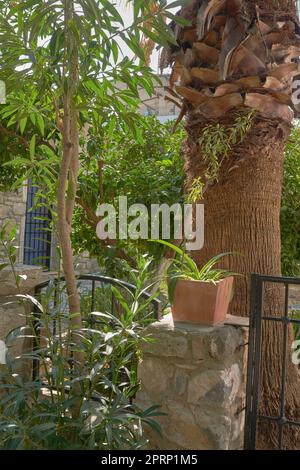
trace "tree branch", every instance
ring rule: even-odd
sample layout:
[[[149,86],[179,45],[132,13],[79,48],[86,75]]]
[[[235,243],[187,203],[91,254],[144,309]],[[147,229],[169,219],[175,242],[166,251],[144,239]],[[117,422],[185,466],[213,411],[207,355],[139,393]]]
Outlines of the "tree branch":
[[[96,215],[93,210],[88,204],[82,197],[76,197],[76,201],[79,206],[83,209],[85,216],[86,223],[93,229],[96,230],[97,225],[102,218]],[[116,248],[116,243],[116,240],[110,239],[109,238],[105,240],[98,240],[102,245],[106,247],[111,246],[115,247],[116,249],[116,253],[117,257],[126,261],[127,261],[130,266],[134,268],[136,267],[136,263],[134,259],[128,255],[122,248]]]

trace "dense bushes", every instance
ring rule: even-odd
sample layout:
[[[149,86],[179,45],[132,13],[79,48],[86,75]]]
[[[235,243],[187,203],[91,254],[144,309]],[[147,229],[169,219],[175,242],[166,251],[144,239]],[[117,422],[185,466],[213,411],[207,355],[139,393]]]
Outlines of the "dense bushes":
[[[5,341],[8,348],[7,365],[0,365],[0,449],[36,450],[57,449],[138,449],[145,443],[143,431],[145,425],[161,431],[154,418],[159,414],[155,405],[145,410],[139,409],[132,401],[138,387],[137,366],[141,353],[141,343],[150,339],[143,335],[143,327],[153,320],[153,306],[150,299],[145,299],[142,294],[148,284],[151,273],[151,259],[140,258],[137,271],[130,270],[131,280],[136,286],[136,292],[112,287],[117,304],[117,315],[108,310],[103,313],[103,302],[95,302],[96,311],[91,312],[90,295],[86,288],[82,295],[83,328],[75,328],[71,317],[66,310],[65,282],[49,283],[40,296],[20,295],[11,302],[23,303],[27,326],[19,327],[8,333]],[[14,240],[15,229],[9,231],[5,225],[0,231],[0,243],[6,250],[18,288],[21,279],[14,270],[15,254]],[[11,351],[11,345],[25,338],[30,341],[34,338],[34,347],[25,351],[16,358]],[[25,366],[28,371],[33,365],[32,361],[39,362],[39,373],[33,380],[15,372]],[[32,302],[35,306],[35,313],[29,313],[32,309],[27,308]],[[80,363],[75,357],[79,351],[81,356]],[[0,270],[7,265],[0,263]]]
[[[294,127],[290,140],[287,145],[284,166],[283,193],[282,199],[281,222],[282,254],[282,271],[284,275],[298,276],[300,272],[300,127]]]
[[[92,208],[96,210],[98,189],[97,169],[92,154],[101,148],[105,154],[105,163],[103,171],[103,192],[105,202],[111,202],[117,205],[117,195],[127,195],[129,204],[138,203],[144,203],[147,207],[152,203],[166,203],[183,202],[184,197],[183,190],[184,175],[181,154],[181,147],[184,137],[184,130],[180,127],[173,136],[170,132],[171,124],[162,125],[154,118],[145,118],[141,133],[142,140],[138,142],[123,132],[117,131],[112,134],[109,147],[104,148],[105,136],[99,137],[97,143],[91,135],[88,147],[88,152],[83,158],[82,172],[80,178],[80,190],[87,198]],[[295,127],[286,148],[286,154],[284,166],[283,191],[281,217],[282,245],[282,270],[283,274],[292,276],[299,275],[300,251],[300,127]],[[77,250],[87,249],[94,256],[106,261],[106,267],[114,257],[115,249],[111,248],[104,250],[96,237],[95,232],[85,223],[82,210],[78,207],[75,218],[74,243]],[[153,255],[159,257],[161,252],[154,253],[156,249],[142,242],[129,243],[124,241],[117,244],[132,253],[138,250],[152,250]]]
[[[162,124],[154,117],[141,118],[139,140],[135,139],[116,123],[109,134],[89,133],[87,144],[81,155],[81,171],[79,179],[79,195],[83,197],[89,208],[95,213],[102,191],[102,202],[113,203],[117,208],[117,199],[119,195],[127,195],[129,204],[140,203],[148,206],[152,203],[168,203],[183,202],[184,196],[183,191],[184,175],[181,148],[185,134],[181,125],[173,135],[171,129],[172,123]],[[286,148],[284,167],[283,190],[281,215],[282,257],[282,272],[286,275],[299,275],[300,267],[300,128],[295,126]],[[76,209],[73,233],[73,243],[76,252],[88,250],[91,256],[97,258],[109,270],[115,270],[115,256],[117,248],[124,249],[134,256],[137,252],[149,251],[158,259],[162,248],[147,244],[143,241],[130,242],[118,241],[117,247],[105,247],[99,243],[94,229],[88,224],[86,214],[78,204]],[[1,168],[0,181],[0,190],[8,190],[11,185],[24,170],[18,166]],[[28,151],[21,148],[19,143],[11,140],[15,147],[12,153],[16,154]],[[6,145],[7,136],[0,132],[0,149]],[[99,161],[103,162],[101,182],[102,188],[99,187]],[[8,155],[3,154],[1,158],[3,162],[9,159]]]
[[[73,226],[73,245],[77,253],[87,249],[92,256],[97,257],[101,265],[105,265],[105,270],[113,275],[116,268],[115,257],[116,251],[121,249],[134,258],[139,253],[147,252],[159,259],[162,250],[160,246],[154,246],[143,240],[118,240],[116,246],[105,247],[97,238],[95,227],[89,223],[90,215],[95,213],[100,202],[112,204],[118,210],[118,196],[127,196],[129,206],[136,203],[143,204],[149,209],[151,204],[167,204],[182,203],[184,198],[183,189],[184,178],[183,161],[181,151],[185,133],[181,125],[173,135],[171,131],[173,123],[162,124],[154,117],[140,117],[140,137],[138,141],[117,124],[110,134],[89,133],[85,152],[81,156],[81,169],[79,177],[79,198],[83,199],[84,205],[89,210],[84,210],[78,203]]]

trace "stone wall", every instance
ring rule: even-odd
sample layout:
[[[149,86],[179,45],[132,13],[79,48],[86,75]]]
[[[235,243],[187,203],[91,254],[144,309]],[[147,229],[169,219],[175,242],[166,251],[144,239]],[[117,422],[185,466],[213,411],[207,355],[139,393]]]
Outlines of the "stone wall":
[[[100,269],[99,265],[96,259],[94,258],[90,258],[89,253],[86,251],[74,256],[74,262],[76,274],[80,275],[87,274],[92,274],[99,273]]]
[[[11,226],[16,225],[17,229],[17,234],[15,243],[18,247],[17,254],[17,263],[23,263],[24,244],[26,213],[26,208],[27,190],[25,186],[17,192],[0,192],[0,228],[6,221],[10,222]],[[96,260],[90,258],[88,252],[84,252],[74,257],[75,268],[77,274],[87,274],[99,272],[99,266]],[[52,238],[51,253],[50,268],[52,271],[56,271],[58,267],[57,252],[56,248],[57,242],[54,232]],[[0,245],[0,261],[5,259],[5,255]]]
[[[238,323],[215,327],[203,327],[196,325],[178,323],[174,326],[171,315],[167,315],[164,319],[149,326],[145,331],[145,335],[150,335],[153,341],[143,344],[143,359],[138,372],[141,383],[141,389],[137,396],[137,404],[144,409],[153,405],[161,405],[160,411],[167,415],[156,418],[162,429],[162,437],[150,429],[146,430],[150,449],[177,450],[226,449],[238,449],[242,447],[244,420],[245,390],[246,355],[247,331],[245,319],[230,319],[229,323]]]
[[[16,192],[0,192],[0,227],[5,221],[10,221],[12,226],[15,225],[17,226],[17,232],[16,243],[20,248],[18,251],[18,262],[23,263],[24,232],[25,228],[26,200],[27,196],[27,192],[26,187],[24,187]],[[4,258],[4,254],[0,246],[0,260]]]

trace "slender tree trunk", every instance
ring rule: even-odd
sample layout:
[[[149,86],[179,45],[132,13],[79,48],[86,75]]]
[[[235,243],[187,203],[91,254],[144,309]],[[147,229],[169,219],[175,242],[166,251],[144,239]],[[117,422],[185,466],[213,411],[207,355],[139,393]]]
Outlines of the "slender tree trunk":
[[[244,275],[235,279],[235,294],[231,306],[231,314],[247,316],[249,313],[250,273],[259,273],[267,275],[281,275],[280,209],[284,150],[285,142],[289,134],[290,125],[281,121],[276,121],[257,116],[252,129],[242,143],[236,147],[220,168],[219,181],[208,188],[204,194],[205,216],[205,244],[202,250],[194,254],[194,258],[200,265],[216,254],[223,252],[236,252],[240,254],[223,258],[222,267]],[[279,415],[279,396],[281,380],[283,345],[283,326],[271,322],[264,328],[263,335],[261,394],[261,413],[273,416]],[[203,173],[203,160],[196,142],[200,132],[208,123],[198,124],[191,114],[187,122],[188,138],[186,144],[186,169],[189,182]],[[300,419],[300,383],[298,369],[292,364],[291,353],[288,357],[286,385],[286,414],[291,419]],[[282,291],[272,283],[267,289],[265,297],[266,311],[274,315],[283,315]],[[263,424],[260,429],[258,446],[265,449],[278,445],[278,425]],[[288,428],[284,435],[284,447],[289,448],[300,448],[299,434]],[[234,125],[233,113],[221,122],[226,125]],[[290,344],[294,333],[290,329]]]
[[[76,94],[78,82],[78,45],[74,43],[74,38],[70,35],[69,22],[72,19],[74,11],[74,5],[72,0],[65,0],[64,4],[65,26],[65,53],[62,85],[63,87],[63,111],[62,134],[63,151],[58,184],[57,198],[58,220],[58,233],[61,250],[63,270],[65,276],[69,307],[69,313],[71,317],[72,329],[72,340],[75,345],[75,350],[73,353],[74,364],[75,368],[82,365],[84,358],[83,354],[80,350],[80,345],[81,341],[77,331],[82,325],[82,321],[80,309],[80,299],[77,287],[74,265],[72,244],[71,239],[72,221],[76,198],[78,173],[79,167],[79,144],[78,111],[76,108]],[[72,406],[72,414],[75,418],[79,415],[82,401],[81,394],[80,383],[75,383],[72,387],[73,394],[78,397]],[[77,434],[74,433],[73,437],[76,442]]]
[[[63,155],[60,172],[58,191],[58,225],[59,239],[61,248],[63,269],[66,281],[67,291],[69,302],[69,310],[71,314],[78,314],[72,321],[81,326],[80,311],[80,298],[77,290],[76,279],[73,260],[73,253],[71,241],[71,235],[73,207],[76,191],[74,195],[75,185],[70,186],[69,194],[66,195],[68,180],[70,175],[75,183],[77,176],[78,150],[76,142],[78,138],[78,130],[73,130],[72,140],[68,138],[68,113],[66,113],[64,121],[63,142]],[[73,129],[77,123],[72,123]],[[75,119],[73,115],[73,120]]]
[[[58,202],[57,206],[58,210],[58,231],[61,248],[63,269],[65,277],[69,304],[69,310],[72,317],[72,321],[75,326],[81,327],[80,304],[80,299],[77,288],[74,266],[71,239],[72,221],[77,189],[77,183],[79,164],[79,144],[78,113],[76,109],[75,100],[76,89],[78,82],[78,55],[77,46],[71,43],[68,22],[72,19],[73,13],[73,1],[69,0],[65,0],[65,58],[63,78],[64,93],[63,112],[64,110],[62,129],[63,152],[59,178],[57,198]]]

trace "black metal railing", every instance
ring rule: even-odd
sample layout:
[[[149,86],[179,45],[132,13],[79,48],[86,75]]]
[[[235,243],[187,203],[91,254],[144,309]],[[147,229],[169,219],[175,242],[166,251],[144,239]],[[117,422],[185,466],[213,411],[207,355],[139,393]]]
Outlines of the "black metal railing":
[[[300,285],[300,278],[278,277],[257,275],[253,273],[251,281],[251,297],[248,366],[246,398],[245,430],[244,447],[245,450],[254,450],[256,446],[258,430],[258,424],[261,422],[272,422],[277,424],[278,428],[278,449],[284,449],[284,428],[288,427],[300,427],[300,421],[293,421],[286,416],[286,393],[287,365],[288,355],[292,352],[288,351],[289,333],[290,325],[300,326],[300,318],[292,318],[292,314],[289,306],[289,287],[292,285]],[[260,413],[260,390],[261,368],[262,361],[266,360],[262,355],[262,348],[264,339],[264,331],[263,326],[264,322],[275,322],[282,324],[283,332],[282,357],[276,359],[281,360],[281,370],[278,413],[275,417]],[[278,312],[274,312],[274,316],[270,314],[265,315],[264,310],[264,298],[265,286],[268,282],[278,284],[284,287],[284,315],[278,316]]]
[[[96,301],[97,286],[112,286],[135,293],[136,291],[136,286],[125,281],[101,275],[82,275],[77,277],[78,282],[84,282],[85,297],[89,298],[89,314],[99,307]],[[61,289],[61,285],[65,283],[65,277],[61,277],[48,280],[36,286],[34,293],[35,298],[39,299],[43,290],[49,286],[52,282],[53,288],[51,292],[53,309],[56,309],[58,303],[59,291]],[[153,312],[153,320],[159,320],[161,317],[161,301],[157,298],[153,298],[153,295],[145,291],[141,292],[141,297],[146,300],[149,300],[149,304]],[[33,339],[33,351],[37,350],[39,346],[40,324],[40,313],[37,305],[34,305],[33,310],[35,319],[33,325],[35,332]],[[40,359],[33,359],[32,370],[32,377],[34,381],[39,377]],[[115,315],[115,311],[118,307],[118,300],[113,291],[111,291],[110,312]],[[88,315],[86,319],[92,326],[104,324],[103,322]],[[56,334],[56,317],[52,318],[52,332],[53,338]],[[64,297],[65,305],[67,305],[67,296],[65,292]]]

